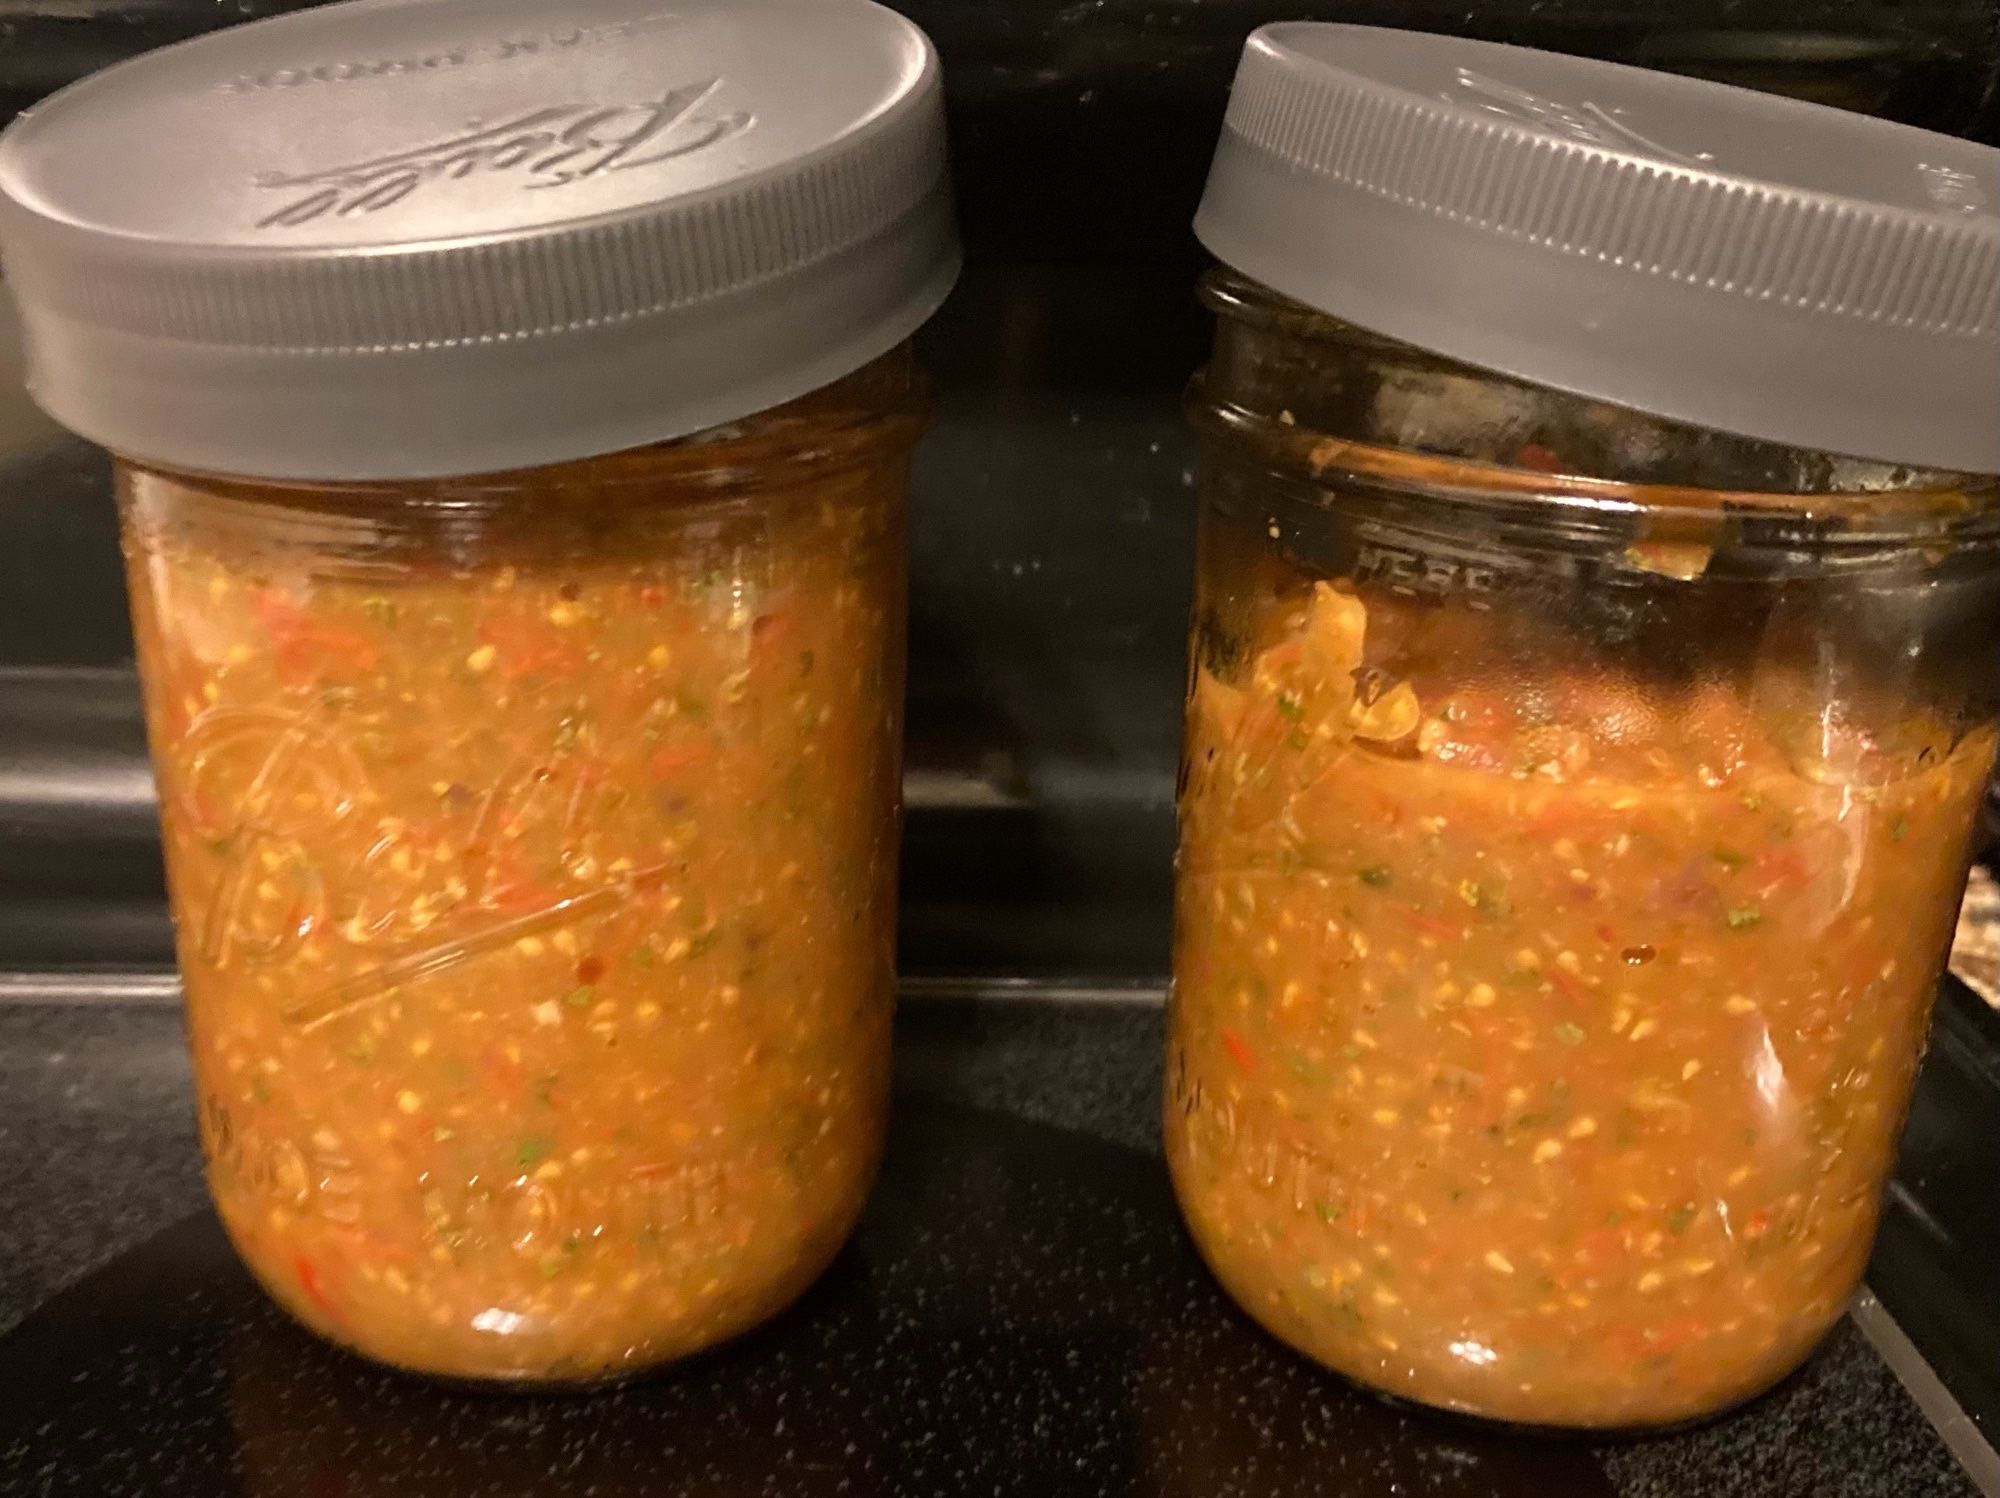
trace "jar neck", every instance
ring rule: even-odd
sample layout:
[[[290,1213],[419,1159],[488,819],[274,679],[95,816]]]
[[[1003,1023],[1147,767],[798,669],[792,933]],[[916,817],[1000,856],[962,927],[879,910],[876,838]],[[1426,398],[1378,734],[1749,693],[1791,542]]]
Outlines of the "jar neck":
[[[1686,519],[1756,508],[1875,535],[1908,533],[1913,539],[1953,532],[1971,522],[2000,524],[2000,479],[1919,469],[1806,450],[1681,424],[1466,364],[1348,325],[1220,266],[1203,278],[1202,300],[1218,317],[1212,360],[1189,393],[1195,423],[1213,435],[1257,448],[1276,469],[1303,468],[1303,477],[1378,480],[1403,489],[1431,487],[1455,499],[1549,504],[1574,510],[1669,511]]]
[[[686,496],[706,501],[761,492],[809,474],[879,461],[882,454],[912,448],[929,410],[928,384],[907,340],[841,379],[773,408],[672,440],[535,467],[437,478],[349,480],[273,480],[248,476],[193,473],[120,455],[121,468],[220,497],[320,511],[349,511],[363,515],[410,506],[457,508],[521,504],[538,506],[623,492],[644,500]]]
[[[278,558],[308,556],[319,571],[547,564],[551,558],[613,560],[655,554],[670,533],[700,531],[708,544],[733,535],[754,550],[755,536],[788,507],[854,504],[874,511],[883,526],[901,524],[904,473],[928,403],[921,373],[907,343],[829,386],[766,411],[671,441],[534,468],[438,478],[317,482],[189,473],[121,457],[114,464],[125,521],[140,532],[162,526],[211,550]]]

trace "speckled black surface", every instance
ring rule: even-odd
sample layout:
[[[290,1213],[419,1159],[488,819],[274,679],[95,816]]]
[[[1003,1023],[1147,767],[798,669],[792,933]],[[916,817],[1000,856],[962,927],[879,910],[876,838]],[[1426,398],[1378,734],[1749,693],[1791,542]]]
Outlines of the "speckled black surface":
[[[1595,1498],[1970,1498],[1974,1490],[1868,1346],[1845,1324],[1802,1375],[1750,1409],[1702,1430],[1609,1448],[1522,1439],[1396,1410],[1350,1390],[1262,1337],[1213,1288],[1178,1229],[1153,1143],[1159,1014],[1146,1006],[1028,1004],[911,1005],[900,1025],[901,1103],[889,1167],[857,1241],[801,1305],[759,1334],[661,1379],[593,1397],[528,1398],[457,1394],[368,1367],[299,1333],[250,1288],[202,1207],[177,1017],[163,1007],[0,1008],[0,1198],[7,1206],[0,1288],[0,1490],[7,1498],[170,1494],[177,1498],[516,1498],[520,1495],[1078,1495],[1157,1495],[1161,1498]]]

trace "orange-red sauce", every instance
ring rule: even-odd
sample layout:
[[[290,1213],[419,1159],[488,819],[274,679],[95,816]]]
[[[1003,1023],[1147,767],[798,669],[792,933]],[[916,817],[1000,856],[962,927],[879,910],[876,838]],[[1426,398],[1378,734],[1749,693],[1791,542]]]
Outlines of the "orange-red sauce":
[[[1995,747],[1988,729],[1952,742],[1919,721],[1894,745],[1762,684],[1716,680],[1669,696],[1641,681],[1535,664],[1536,681],[1467,685],[1422,666],[1419,613],[1322,585],[1278,608],[1230,679],[1199,670],[1189,708],[1166,1142],[1179,1194],[1198,1245],[1232,1294],[1272,1331],[1333,1368],[1407,1397],[1515,1421],[1609,1427],[1686,1420],[1751,1395],[1794,1366],[1839,1313],[1861,1274],[1962,883],[1966,840]],[[1399,682],[1364,693],[1364,658],[1416,662]]]
[[[229,1234],[272,1295],[319,1332],[391,1363],[450,1376],[539,1380],[603,1379],[699,1349],[761,1319],[791,1299],[833,1255],[858,1214],[880,1147],[886,1111],[901,690],[901,453],[843,469],[776,467],[768,489],[739,492],[755,449],[717,443],[712,464],[737,485],[645,478],[646,455],[578,466],[542,491],[500,499],[445,491],[424,505],[296,494],[132,472],[126,482],[127,547],[211,1187]]]

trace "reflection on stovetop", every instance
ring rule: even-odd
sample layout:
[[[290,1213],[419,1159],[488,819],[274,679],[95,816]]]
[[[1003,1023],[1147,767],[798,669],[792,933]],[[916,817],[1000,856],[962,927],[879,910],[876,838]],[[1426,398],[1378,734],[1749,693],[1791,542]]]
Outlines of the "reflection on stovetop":
[[[1146,1495],[1150,1498],[1593,1498],[1597,1495],[1730,1494],[1838,1494],[1961,1495],[1970,1491],[1907,1410],[1875,1429],[1873,1450],[1853,1452],[1825,1436],[1868,1405],[1837,1409],[1843,1383],[1882,1375],[1847,1325],[1800,1380],[1710,1429],[1614,1447],[1523,1436],[1392,1406],[1353,1389],[1264,1337],[1212,1284],[1179,1228],[1158,1158],[1093,1136],[956,1104],[906,1096],[883,1180],[856,1241],[799,1306],[759,1333],[659,1377],[588,1397],[457,1392],[371,1366],[300,1332],[257,1292],[205,1211],[163,1232],[42,1307],[0,1342],[0,1386],[15,1391],[0,1416],[0,1491],[46,1498],[211,1494],[255,1498],[463,1498],[787,1495]],[[1745,1443],[1769,1455],[1745,1464]]]
[[[206,1213],[169,1230],[51,1304],[0,1345],[0,1384],[29,1391],[8,1447],[48,1495],[239,1493],[260,1498],[459,1498],[522,1493],[637,1495],[1140,1492],[1217,1498],[1223,1494],[1595,1495],[1614,1492],[1585,1448],[1507,1438],[1409,1414],[1348,1390],[1276,1347],[1226,1304],[1177,1232],[1156,1164],[1109,1144],[971,1109],[935,1105],[911,1111],[864,1232],[803,1305],[764,1332],[669,1375],[592,1398],[453,1392],[368,1366],[297,1331],[256,1292]]]

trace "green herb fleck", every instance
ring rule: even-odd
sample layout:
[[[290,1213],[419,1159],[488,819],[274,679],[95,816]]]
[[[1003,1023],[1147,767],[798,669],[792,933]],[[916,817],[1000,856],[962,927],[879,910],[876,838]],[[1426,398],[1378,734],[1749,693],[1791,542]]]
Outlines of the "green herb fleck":
[[[1899,813],[1891,825],[1890,832],[1892,839],[1899,842],[1906,838],[1908,831],[1908,819],[1906,814]]]
[[[579,1009],[587,1007],[594,999],[594,990],[589,984],[573,988],[565,997],[565,1002],[568,1006]]]
[[[1697,1206],[1690,1202],[1676,1207],[1667,1214],[1666,1225],[1669,1231],[1677,1236],[1683,1234],[1691,1224],[1698,1212]]]
[[[546,1135],[530,1135],[520,1139],[515,1152],[515,1160],[517,1165],[523,1168],[532,1167],[547,1157],[553,1147],[553,1141]]]
[[[1747,906],[1732,907],[1726,914],[1726,921],[1729,929],[1733,931],[1746,931],[1758,925],[1762,918],[1762,913],[1756,906]]]
[[[1357,876],[1363,884],[1373,888],[1384,888],[1390,885],[1392,878],[1391,872],[1387,866],[1378,864],[1363,868]]]
[[[1739,852],[1725,847],[1718,847],[1713,850],[1713,859],[1732,871],[1743,867],[1747,860],[1746,856]]]
[[[1553,1028],[1554,1037],[1563,1044],[1572,1046],[1582,1043],[1586,1037],[1586,1033],[1582,1027],[1571,1021],[1565,1020],[1556,1024]]]
[[[1295,722],[1300,720],[1303,714],[1303,706],[1299,696],[1290,692],[1280,692],[1277,697],[1275,703],[1277,710],[1285,717]]]
[[[656,955],[649,940],[642,940],[629,952],[629,960],[639,967],[646,968],[654,966],[657,960]]]
[[[455,1131],[449,1127],[441,1125],[433,1128],[431,1136],[434,1142],[442,1143],[450,1140],[455,1137]]]
[[[1322,1223],[1331,1224],[1338,1222],[1344,1214],[1344,1208],[1342,1204],[1326,1200],[1322,1200],[1316,1203],[1316,1212]]]
[[[1287,1050],[1284,1055],[1285,1064],[1292,1073],[1309,1084],[1318,1085],[1325,1081],[1325,1070],[1322,1065],[1297,1050]]]
[[[1310,743],[1309,736],[1301,729],[1295,729],[1287,735],[1286,741],[1288,746],[1295,751],[1303,751]]]
[[[799,659],[799,674],[803,677],[809,677],[813,672],[815,661],[815,654],[810,648],[801,652]]]
[[[378,595],[371,595],[362,599],[361,608],[365,615],[375,623],[386,626],[394,625],[397,621],[399,611],[396,603],[386,597]]]

